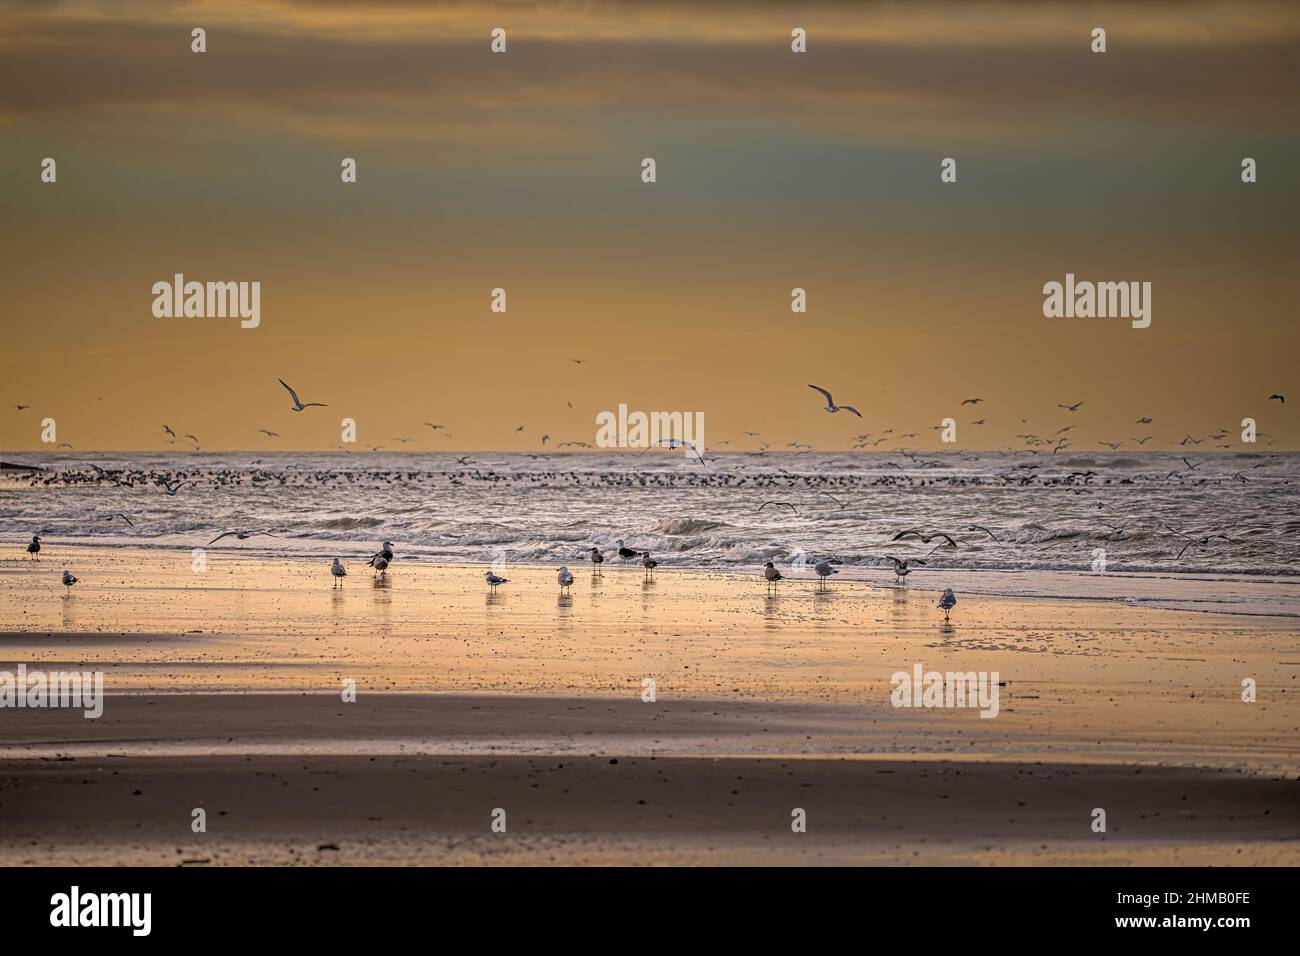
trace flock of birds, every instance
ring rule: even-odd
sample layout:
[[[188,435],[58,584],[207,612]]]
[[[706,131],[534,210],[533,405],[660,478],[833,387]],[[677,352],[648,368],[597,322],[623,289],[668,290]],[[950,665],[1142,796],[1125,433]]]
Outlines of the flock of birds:
[[[153,484],[170,497],[176,496],[184,487],[197,483],[197,478],[142,473],[132,474],[124,470],[112,471],[90,464],[93,473],[85,476],[86,481],[108,481],[132,488],[137,482]],[[1089,483],[1097,474],[1090,471],[1074,471],[1069,475],[1041,479],[1032,472],[1038,465],[1020,463],[998,478],[1005,484],[1029,485],[1037,481],[1044,487],[1058,482],[1072,487],[1076,494],[1087,493]],[[1070,446],[1068,433],[1075,427],[1069,423],[1048,436],[1026,431],[1017,436],[1026,443],[1023,450],[1035,455],[1049,446],[1054,454]],[[219,485],[250,480],[253,484],[276,481],[284,484],[292,479],[286,471],[273,475],[255,472],[251,478],[242,472],[229,471],[208,476]],[[1180,531],[1166,524],[1165,529],[1186,540],[1178,554],[1179,560],[1193,545],[1205,552],[1214,541],[1234,542],[1232,538],[1222,533],[1195,535]],[[649,552],[632,549],[619,539],[616,554],[624,563],[639,560],[647,577],[652,577],[658,563]],[[906,530],[894,536],[894,541],[915,537],[922,545],[939,540],[934,549],[958,547],[951,535],[941,532],[928,533],[918,530]],[[918,433],[897,434],[890,427],[873,438],[870,432],[856,436],[854,448],[877,447],[885,441],[899,441],[921,437]],[[824,399],[823,411],[829,414],[844,412],[862,419],[862,412],[854,405],[837,403],[830,390],[810,383],[809,387]],[[914,567],[927,565],[925,558],[887,556],[893,567],[896,583],[904,583]],[[366,562],[376,575],[385,575],[394,557],[392,542],[386,541]],[[674,483],[675,475],[624,475],[608,479],[624,485]],[[744,480],[752,480],[759,487],[779,487],[776,476],[752,476],[720,475],[714,480],[723,487]],[[291,400],[290,410],[298,414],[314,407],[327,408],[327,403],[302,401],[297,391],[282,379],[277,379]],[[825,588],[830,577],[837,574],[838,559],[828,558],[812,564],[820,588]],[[692,450],[700,464],[708,468],[702,453],[689,440],[661,439],[655,447]],[[922,458],[904,448],[896,450],[916,469],[942,467],[946,462]],[[877,476],[876,484],[924,485],[928,482],[911,475]],[[1228,439],[1228,429],[1220,428],[1201,438],[1187,434],[1178,445],[1198,445],[1205,441]],[[230,530],[217,535],[208,543],[213,544],[227,537],[243,540],[256,535],[275,535],[261,530]],[[769,560],[762,571],[769,590],[773,592],[783,576]],[[1186,472],[1176,469],[1165,475],[1164,481],[1191,476],[1200,465],[1183,457]],[[334,557],[330,569],[336,587],[340,587],[348,572],[339,558]],[[562,593],[573,584],[573,575],[566,564],[557,570],[557,581]],[[492,591],[509,583],[508,579],[490,570],[485,573],[485,582]],[[938,605],[945,613],[945,620],[957,601],[952,589],[946,589]],[[768,499],[759,506],[758,513],[769,507],[785,507],[798,516],[800,511],[792,502]],[[587,554],[596,575],[599,570],[605,559],[599,548],[593,546]],[[1057,407],[1070,415],[1078,414],[1085,401],[1058,403]],[[130,516],[121,511],[99,516],[107,521],[120,519],[131,527],[136,527]],[[57,477],[47,475],[43,481],[78,482],[79,474],[64,472]],[[26,552],[35,559],[41,549],[41,537],[34,534]],[[79,581],[65,568],[61,580],[68,590]],[[997,542],[997,534],[982,525],[970,525],[969,531],[981,531]],[[797,451],[813,450],[813,446],[795,440],[786,446]],[[961,405],[975,407],[986,402],[981,396],[962,400]],[[167,424],[162,427],[171,444],[178,440],[177,433]],[[848,506],[824,487],[820,492],[843,508]],[[195,450],[202,449],[197,435],[187,433],[183,437],[191,442]],[[590,447],[586,442],[561,442],[556,447]],[[1131,440],[1138,448],[1155,436],[1149,434]],[[761,449],[748,454],[761,456],[767,452],[771,443],[759,442]],[[1137,425],[1151,426],[1155,419],[1145,415],[1136,421]],[[1121,448],[1125,440],[1100,443],[1114,450]],[[1285,405],[1285,396],[1273,392],[1268,399]],[[445,425],[424,422],[433,432],[445,431]],[[953,478],[950,483],[983,482],[975,478]],[[277,438],[280,434],[269,429],[259,429],[267,438]],[[383,480],[402,480],[400,475],[390,471]],[[972,426],[984,426],[988,419],[981,418],[970,421]],[[1251,480],[1239,471],[1232,479],[1245,482]],[[760,432],[744,432],[746,438],[762,438]],[[468,455],[457,460],[466,467],[472,466]],[[310,481],[312,476],[299,473],[293,479]],[[1259,433],[1270,445],[1275,442],[1265,433]],[[334,475],[316,474],[316,479],[323,480]],[[1134,483],[1134,478],[1121,478],[1121,483]],[[550,435],[542,435],[543,446],[550,440]],[[32,479],[33,486],[43,479],[38,475]],[[1109,524],[1119,536],[1124,530]],[[563,473],[557,472],[546,477],[559,478]],[[29,406],[17,405],[20,412]],[[401,438],[396,440],[405,443],[411,439]],[[452,485],[460,480],[452,477]],[[932,426],[933,431],[944,426]]]
[[[1016,435],[1025,445],[1018,450],[1009,446],[1004,451],[1036,454],[1048,449],[1054,454],[1070,447],[1070,433],[1075,427],[1072,421],[1048,435],[1026,431]],[[877,448],[885,442],[899,442],[922,437],[918,432],[900,433],[892,426],[876,434],[866,432],[853,436],[853,449]],[[1212,440],[1219,449],[1231,449],[1231,430],[1219,425],[1199,438],[1188,433],[1174,443],[1182,447],[1197,446]],[[702,467],[707,468],[707,461],[701,449],[689,440],[678,438],[663,438],[641,452],[657,449],[689,449]],[[830,390],[815,384],[807,385],[824,399],[823,411],[830,414],[845,412],[862,419],[862,412],[854,405],[836,403]],[[282,379],[276,379],[290,397],[290,410],[299,413],[311,408],[328,408],[328,403],[302,401],[297,391]],[[1140,449],[1155,437],[1154,433],[1127,438],[1099,440],[1099,444],[1116,451],[1128,444]],[[182,437],[190,442],[194,451],[203,450],[199,438],[190,432],[181,436],[165,423],[162,427],[166,444],[176,444]],[[747,454],[761,456],[768,452],[773,443],[761,440],[762,432],[744,431],[742,436],[755,440],[760,448]],[[1083,400],[1075,402],[1056,403],[1056,407],[1073,416],[1087,403]],[[568,448],[591,449],[591,443],[584,441],[563,441],[550,446],[557,449]],[[787,442],[782,450],[811,451],[815,447],[799,440]],[[446,438],[452,437],[445,425],[425,421],[423,425]],[[983,396],[960,400],[960,407],[976,407],[987,403]],[[281,437],[280,433],[266,428],[258,428],[258,432],[270,440]],[[1136,420],[1134,424],[1148,427],[1154,425],[1156,419],[1145,415]],[[1267,445],[1275,445],[1276,439],[1265,431],[1256,436]],[[1274,391],[1267,399],[1285,406],[1286,396]],[[982,427],[990,424],[985,416],[968,421],[969,426]],[[410,437],[402,436],[391,440],[403,446],[413,441]],[[541,434],[540,439],[543,449],[553,440],[550,434]],[[734,438],[715,443],[719,447],[734,444]],[[18,403],[15,408],[20,412],[32,406]],[[929,431],[942,431],[944,425],[931,425]],[[369,445],[371,451],[380,451],[383,445]],[[526,429],[524,424],[513,429],[518,434]],[[582,365],[587,359],[572,359],[575,364]],[[71,444],[64,442],[57,447],[72,449]],[[338,450],[351,451],[346,446],[338,445]]]
[[[639,558],[646,580],[652,580],[658,562],[647,552],[627,547],[623,539],[618,539],[616,554],[625,564]],[[374,552],[366,563],[377,576],[385,575],[395,557],[393,542],[385,540],[378,551]],[[817,561],[813,565],[820,589],[827,587],[827,579],[838,572],[834,566],[843,563],[834,557]],[[777,583],[785,579],[772,561],[767,561],[763,571],[769,594],[774,593]],[[341,588],[348,571],[338,556],[332,559],[330,569],[334,588]],[[924,560],[901,560],[891,556],[897,581],[902,583],[909,572],[909,564],[925,564]],[[574,577],[568,566],[564,565],[557,570],[557,581],[562,595],[574,584]],[[605,557],[600,548],[593,546],[587,552],[595,576],[600,576]],[[944,590],[938,606],[945,612],[945,621],[949,620],[949,613],[957,602],[952,588]],[[483,578],[493,593],[499,586],[509,583],[509,579],[489,569]],[[42,550],[41,537],[35,534],[25,550],[34,561]],[[901,532],[894,540],[916,533],[925,544],[935,537],[943,537],[955,548],[955,542],[944,533],[926,536],[918,532]],[[267,532],[244,532],[230,531],[217,536],[213,542],[229,536],[242,540],[256,534],[267,534]],[[80,580],[65,568],[62,573],[62,583],[68,590]]]

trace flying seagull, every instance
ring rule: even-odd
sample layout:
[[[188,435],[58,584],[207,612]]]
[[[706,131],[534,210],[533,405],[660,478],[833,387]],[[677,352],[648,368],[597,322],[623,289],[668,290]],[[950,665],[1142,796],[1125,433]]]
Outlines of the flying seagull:
[[[1278,400],[1281,404],[1285,405],[1285,398],[1282,394],[1274,393],[1270,395],[1268,400]]]
[[[1230,537],[1225,534],[1220,533],[1197,538],[1174,529],[1166,523],[1164,526],[1171,532],[1187,539],[1188,543],[1178,552],[1177,559],[1181,559],[1184,553],[1193,545],[1198,545],[1202,553],[1208,549],[1210,542],[1219,539],[1236,543]]]
[[[1085,401],[1081,401],[1073,405],[1059,404],[1057,406],[1071,412],[1077,411]]]
[[[892,540],[897,541],[909,536],[916,536],[923,544],[927,544],[936,538],[943,538],[951,547],[956,548],[958,547],[955,541],[946,533],[938,532],[929,535],[917,530],[906,530],[895,535]]]
[[[961,405],[976,405],[984,401],[982,398],[974,398],[961,401]]]
[[[858,417],[862,417],[860,412],[852,406],[846,405],[836,405],[830,392],[820,387],[810,384],[809,387],[820,393],[825,397],[827,404],[824,410],[830,413],[835,413],[842,410],[850,412]]]
[[[209,546],[226,537],[234,536],[239,540],[244,540],[255,535],[276,536],[270,533],[254,530],[242,531],[237,530],[233,531],[228,531],[218,535],[208,542]]]
[[[292,410],[299,412],[303,411],[306,407],[329,407],[323,403],[302,403],[297,394],[283,379],[277,379],[280,383],[289,393],[293,401]]]

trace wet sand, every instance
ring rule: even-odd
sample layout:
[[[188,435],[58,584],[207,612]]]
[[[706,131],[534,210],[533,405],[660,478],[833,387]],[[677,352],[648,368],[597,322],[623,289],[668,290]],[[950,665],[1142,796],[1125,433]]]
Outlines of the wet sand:
[[[480,569],[397,562],[385,581],[359,566],[336,592],[321,561],[209,554],[206,571],[194,573],[189,553],[64,547],[40,562],[0,562],[0,669],[103,670],[108,698],[98,721],[64,710],[0,710],[0,863],[108,862],[125,863],[481,863],[1300,863],[1296,683],[1300,652],[1294,619],[1196,613],[1110,603],[964,597],[945,626],[934,589],[837,582],[824,594],[807,581],[790,581],[772,598],[756,576],[660,571],[652,584],[638,570],[577,568],[572,596],[558,597],[552,568],[511,568],[499,593],[488,594]],[[974,709],[892,708],[890,675],[920,662],[927,670],[1000,672],[1000,714],[983,720]],[[209,810],[207,834],[189,831],[193,808]],[[66,565],[83,581],[65,595],[57,577]],[[808,833],[791,833],[794,807],[808,811]],[[1257,680],[1259,701],[1241,702],[1242,678]],[[507,833],[490,832],[492,809],[506,810]],[[1107,833],[1090,830],[1094,807],[1107,810]],[[356,682],[357,701],[343,702],[344,682]]]

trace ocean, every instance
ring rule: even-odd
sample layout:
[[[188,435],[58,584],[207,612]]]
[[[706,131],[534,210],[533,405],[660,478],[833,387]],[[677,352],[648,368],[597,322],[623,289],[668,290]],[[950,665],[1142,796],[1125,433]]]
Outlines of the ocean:
[[[1098,577],[1139,574],[1163,580],[1262,577],[1290,584],[1300,569],[1300,454],[1255,452],[1181,453],[798,453],[712,453],[704,466],[681,452],[642,453],[130,453],[11,455],[7,459],[47,469],[34,475],[6,472],[0,483],[0,532],[18,556],[30,534],[81,544],[346,557],[366,556],[384,540],[393,541],[401,559],[463,564],[587,566],[586,549],[599,546],[612,566],[617,541],[653,554],[663,567],[759,571],[767,560],[797,575],[805,562],[834,557],[843,577],[893,582],[887,556],[925,560],[913,583],[942,571],[997,572],[999,581],[1016,572],[1055,571]],[[956,547],[939,538],[892,540],[904,530],[949,534]],[[219,533],[236,529],[273,534],[208,543]],[[157,482],[185,482],[172,497]]]

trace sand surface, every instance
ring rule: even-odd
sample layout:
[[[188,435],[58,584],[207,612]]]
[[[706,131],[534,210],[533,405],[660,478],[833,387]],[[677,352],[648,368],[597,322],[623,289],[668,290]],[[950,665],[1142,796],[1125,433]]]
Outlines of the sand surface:
[[[989,863],[1300,863],[1300,709],[1296,705],[1300,650],[1295,619],[1188,612],[1107,602],[963,597],[946,626],[933,588],[789,582],[772,598],[756,576],[661,571],[651,583],[636,569],[578,570],[571,596],[558,596],[552,568],[508,568],[509,585],[490,595],[480,569],[405,563],[377,581],[359,566],[337,591],[320,561],[209,553],[206,571],[194,573],[189,553],[64,547],[39,562],[0,561],[0,669],[103,670],[107,700],[98,721],[67,710],[0,709],[0,862],[248,862]],[[920,662],[926,670],[999,672],[999,716],[982,720],[975,709],[892,708],[890,675]],[[190,832],[192,809],[208,810],[208,833]],[[57,582],[65,565],[82,579],[69,595]],[[1107,833],[1091,832],[1092,809],[1107,810]],[[791,833],[793,809],[807,811],[808,833]],[[1241,702],[1241,681],[1257,681],[1258,702]],[[506,833],[489,830],[495,808],[506,810]],[[342,700],[344,682],[355,682],[357,701]]]

